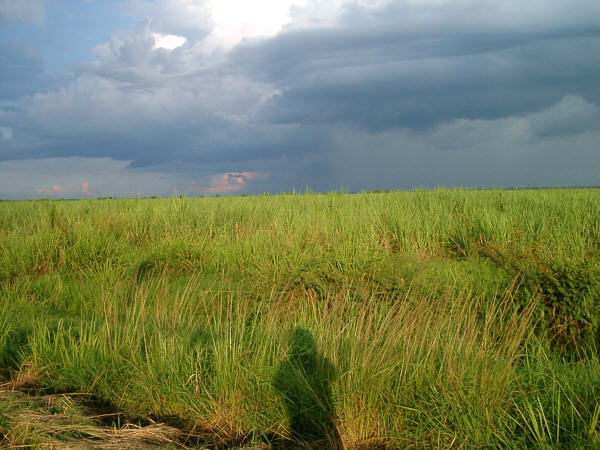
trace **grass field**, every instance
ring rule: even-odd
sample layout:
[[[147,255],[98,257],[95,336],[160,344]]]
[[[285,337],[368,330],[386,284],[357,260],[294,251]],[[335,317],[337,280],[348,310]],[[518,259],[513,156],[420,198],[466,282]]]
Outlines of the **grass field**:
[[[481,191],[440,189],[428,191],[351,194],[338,193],[242,197],[0,202],[0,430],[7,445],[139,447],[150,446],[229,448],[424,448],[477,447],[600,448],[600,189]]]

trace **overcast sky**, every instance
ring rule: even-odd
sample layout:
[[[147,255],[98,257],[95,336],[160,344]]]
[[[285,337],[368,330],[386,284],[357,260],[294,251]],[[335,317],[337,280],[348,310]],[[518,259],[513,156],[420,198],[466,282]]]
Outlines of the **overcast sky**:
[[[344,189],[348,191],[443,186],[485,187],[600,186],[600,1],[596,0],[125,0],[0,0],[0,198],[201,195]]]

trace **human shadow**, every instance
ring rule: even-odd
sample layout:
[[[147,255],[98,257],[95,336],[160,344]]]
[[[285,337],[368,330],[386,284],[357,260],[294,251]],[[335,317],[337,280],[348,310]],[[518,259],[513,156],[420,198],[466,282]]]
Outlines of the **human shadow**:
[[[335,412],[332,404],[330,383],[337,377],[335,368],[328,359],[318,353],[315,341],[310,332],[301,328],[294,328],[290,334],[288,356],[280,365],[273,379],[273,385],[282,398],[288,415],[290,427],[290,439],[281,443],[280,448],[313,448],[342,450],[343,446],[335,421]]]

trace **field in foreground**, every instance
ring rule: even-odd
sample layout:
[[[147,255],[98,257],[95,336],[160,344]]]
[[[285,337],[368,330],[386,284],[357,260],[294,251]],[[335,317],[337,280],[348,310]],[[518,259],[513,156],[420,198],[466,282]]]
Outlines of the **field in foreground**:
[[[314,194],[248,197],[0,202],[0,435],[7,445],[106,447],[311,448],[600,447],[600,189],[479,191],[443,190],[360,194]]]

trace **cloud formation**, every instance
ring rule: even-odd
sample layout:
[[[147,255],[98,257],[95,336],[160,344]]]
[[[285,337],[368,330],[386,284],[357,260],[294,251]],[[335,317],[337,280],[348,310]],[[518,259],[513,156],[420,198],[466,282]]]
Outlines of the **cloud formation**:
[[[211,180],[210,186],[202,186],[192,185],[189,189],[189,191],[211,194],[218,194],[234,192],[244,190],[247,186],[247,182],[255,179],[264,180],[269,178],[269,174],[261,172],[229,172],[219,176],[218,178]]]
[[[45,188],[39,188],[35,191],[39,194],[47,194],[59,196],[63,196],[67,194],[67,190],[58,185],[53,185],[52,187],[47,189]]]
[[[599,178],[587,169],[598,161],[589,150],[597,136],[600,120],[600,4],[595,0],[577,0],[577,6],[557,0],[532,0],[526,4],[512,0],[469,1],[307,0],[292,6],[280,32],[264,38],[248,37],[233,48],[214,46],[215,25],[210,2],[197,0],[157,1],[130,0],[117,3],[116,11],[141,20],[131,29],[115,31],[106,42],[94,47],[95,61],[70,65],[70,75],[50,80],[38,51],[21,43],[0,43],[0,55],[6,62],[0,80],[0,131],[0,159],[5,161],[59,158],[108,158],[121,161],[126,170],[175,176],[186,182],[163,186],[166,195],[175,187],[183,193],[191,186],[199,193],[252,192],[262,190],[284,191],[292,188],[335,189],[345,185],[354,190],[443,184],[480,185],[567,185],[600,184]],[[156,45],[163,36],[179,36],[181,45]],[[272,176],[259,179],[248,174],[269,172]],[[530,163],[537,159],[545,160],[538,171]],[[572,156],[566,165],[559,147]]]
[[[171,33],[185,37],[192,41],[196,41],[205,37],[209,32],[212,27],[212,21],[210,17],[209,5],[206,0],[155,0],[151,1],[143,0],[128,0],[116,2],[116,7],[121,13],[135,17],[148,17],[153,18],[156,22],[156,31],[162,33]]]

